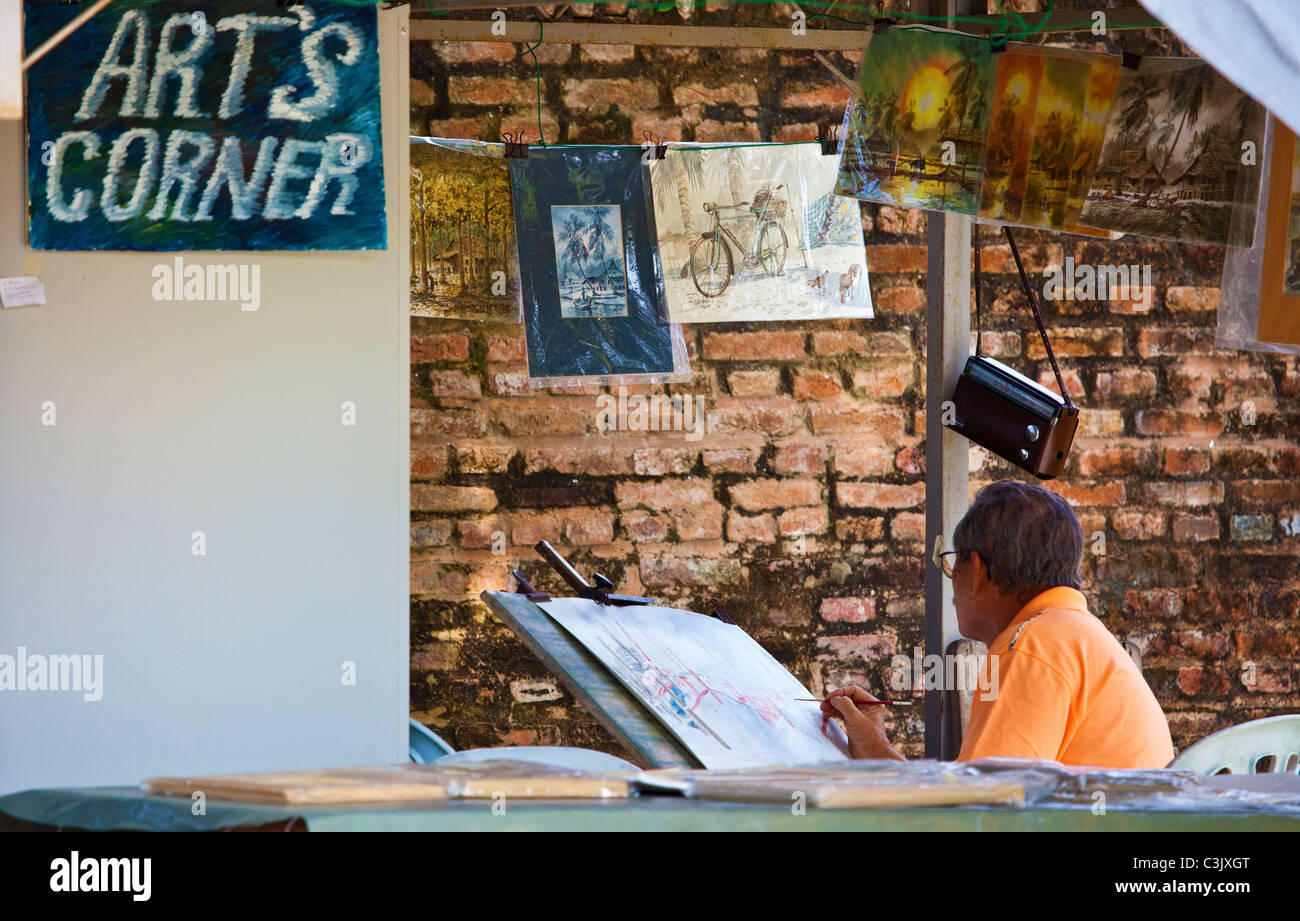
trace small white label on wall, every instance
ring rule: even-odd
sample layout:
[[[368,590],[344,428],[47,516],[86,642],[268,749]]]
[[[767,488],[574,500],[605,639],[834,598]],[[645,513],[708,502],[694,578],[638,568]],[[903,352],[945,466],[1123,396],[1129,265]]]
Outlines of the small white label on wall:
[[[9,308],[38,305],[42,305],[46,303],[43,283],[38,276],[16,276],[12,277],[0,277],[0,304],[5,308]]]

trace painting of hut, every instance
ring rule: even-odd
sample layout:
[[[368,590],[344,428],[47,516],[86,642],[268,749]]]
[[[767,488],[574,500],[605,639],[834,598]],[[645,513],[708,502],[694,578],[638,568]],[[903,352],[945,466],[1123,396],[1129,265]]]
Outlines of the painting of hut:
[[[1203,62],[1180,59],[1143,58],[1139,70],[1122,75],[1098,165],[1079,216],[1079,223],[1092,228],[1183,241],[1249,246],[1252,241],[1260,184],[1260,170],[1242,163],[1242,142],[1262,137],[1264,109]]]

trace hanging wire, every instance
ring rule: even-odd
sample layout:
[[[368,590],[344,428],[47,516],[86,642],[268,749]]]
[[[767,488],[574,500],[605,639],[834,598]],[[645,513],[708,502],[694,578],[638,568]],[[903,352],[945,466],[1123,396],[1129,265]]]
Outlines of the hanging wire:
[[[540,64],[535,53],[536,49],[543,43],[543,37],[544,23],[539,16],[538,20],[539,32],[538,38],[536,43],[524,49],[515,56],[520,59],[526,54],[531,56],[535,67],[537,120],[539,141],[542,147],[547,147],[542,129],[541,88],[541,75]]]

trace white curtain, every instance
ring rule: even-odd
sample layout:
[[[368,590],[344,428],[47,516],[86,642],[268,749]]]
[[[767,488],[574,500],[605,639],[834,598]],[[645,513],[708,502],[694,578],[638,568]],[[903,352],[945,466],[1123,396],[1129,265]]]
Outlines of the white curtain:
[[[1300,3],[1295,0],[1141,0],[1144,7],[1168,27],[1197,54],[1244,91],[1262,103],[1292,129],[1300,133]]]

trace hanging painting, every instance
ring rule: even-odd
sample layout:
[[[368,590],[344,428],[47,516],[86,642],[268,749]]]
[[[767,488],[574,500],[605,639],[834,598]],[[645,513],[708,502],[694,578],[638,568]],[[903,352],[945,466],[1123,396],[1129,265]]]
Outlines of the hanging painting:
[[[817,143],[669,148],[663,160],[650,160],[654,211],[670,321],[694,323],[873,316],[858,201],[833,194],[837,168],[836,157],[823,155]]]
[[[972,214],[977,210],[995,68],[988,40],[959,33],[918,28],[897,28],[871,37],[858,76],[858,95],[847,112],[839,176],[834,192],[880,203]]]
[[[1119,67],[1118,59],[1048,48],[1016,44],[999,56],[981,187],[979,217],[1034,227],[1065,229],[1072,224],[1099,152],[1101,135],[1110,113]]]
[[[518,322],[520,318],[520,292],[509,169],[502,144],[457,143],[412,137],[410,156],[411,271],[410,288],[411,315]]]
[[[683,380],[690,376],[684,341],[679,325],[660,325],[662,294],[658,272],[658,255],[651,229],[640,149],[635,147],[531,149],[527,158],[510,160],[529,373],[535,387],[598,382]]]
[[[45,250],[380,250],[386,247],[385,200],[381,143],[377,19],[374,6],[306,1],[287,7],[262,0],[116,0],[32,66],[27,75],[29,246]],[[69,23],[85,6],[49,0],[25,0],[25,44],[30,52]]]
[[[1143,58],[1138,69],[1123,71],[1098,164],[1078,220],[1087,227],[1181,241],[1251,246],[1260,182],[1257,150],[1263,135],[1264,109],[1206,64],[1193,59]]]

